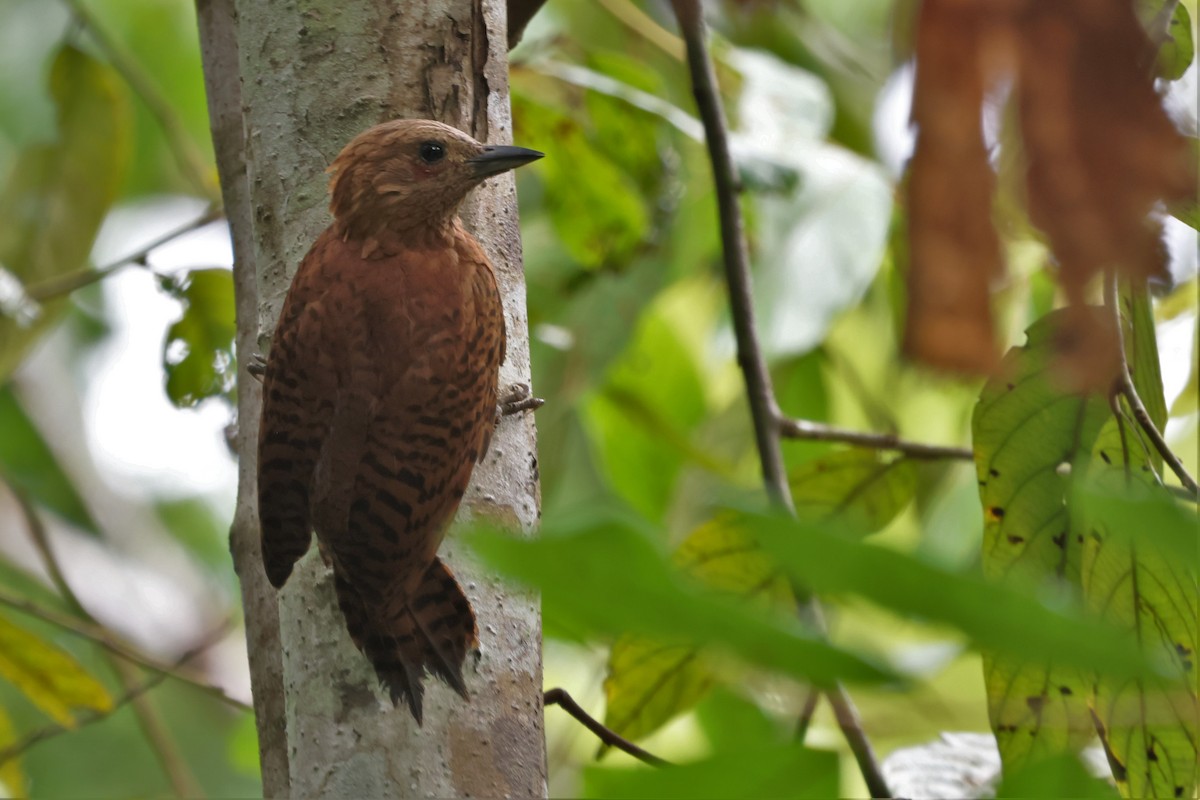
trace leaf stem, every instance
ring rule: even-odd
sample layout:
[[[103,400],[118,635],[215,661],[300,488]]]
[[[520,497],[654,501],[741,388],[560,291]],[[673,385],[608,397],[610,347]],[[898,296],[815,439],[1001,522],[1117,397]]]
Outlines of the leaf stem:
[[[1188,472],[1179,457],[1174,453],[1153,421],[1137,391],[1129,366],[1118,298],[1117,276],[1113,273],[1105,282],[1105,301],[1112,311],[1118,340],[1119,366],[1116,389],[1126,400],[1134,418],[1160,455],[1194,499],[1200,501],[1200,486]]]
[[[647,764],[659,767],[670,765],[667,761],[650,753],[611,730],[590,715],[562,688],[555,688],[544,692],[544,706],[558,705],[570,715],[580,722],[606,745],[615,747]]]

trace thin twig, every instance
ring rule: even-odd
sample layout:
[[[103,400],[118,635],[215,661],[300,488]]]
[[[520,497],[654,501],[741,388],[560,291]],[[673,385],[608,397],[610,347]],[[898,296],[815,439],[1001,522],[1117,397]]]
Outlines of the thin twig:
[[[738,196],[738,184],[729,147],[727,127],[716,83],[715,70],[707,49],[703,14],[699,0],[671,0],[685,43],[689,70],[699,113],[704,126],[717,196],[725,269],[740,364],[745,381],[765,487],[773,504],[794,514],[794,509],[783,463],[778,421],[781,416],[755,330],[749,260]],[[890,797],[890,793],[858,718],[858,712],[840,684],[826,692],[839,725],[855,756],[872,797]],[[813,597],[806,605],[816,620],[823,617],[818,601]]]
[[[32,300],[43,302],[72,292],[108,277],[124,267],[132,265],[146,266],[149,255],[156,249],[178,238],[201,228],[222,218],[224,213],[219,205],[209,207],[201,216],[170,231],[155,239],[137,251],[101,267],[76,271],[55,277],[26,288],[26,294]]]
[[[28,599],[14,595],[0,588],[0,604],[13,610],[41,620],[71,634],[87,640],[132,663],[154,672],[163,674],[188,685],[239,711],[253,711],[253,706],[227,694],[221,687],[206,682],[179,670],[113,635],[107,628],[87,623],[44,607]]]
[[[614,747],[648,764],[655,766],[666,766],[671,763],[652,754],[626,739],[605,726],[589,714],[562,688],[556,688],[544,692],[544,706],[558,705],[592,732],[606,745]]]
[[[910,458],[925,460],[947,459],[960,460],[973,460],[974,456],[972,449],[952,446],[932,445],[904,440],[893,434],[866,433],[840,428],[806,420],[784,418],[778,420],[780,435],[789,439],[835,442],[879,450],[897,451]]]
[[[1117,277],[1114,272],[1105,283],[1105,300],[1113,313],[1118,342],[1119,360],[1118,390],[1125,398],[1135,419],[1164,461],[1172,470],[1186,489],[1195,499],[1200,500],[1200,486],[1188,472],[1179,458],[1172,450],[1155,424],[1138,393],[1129,367],[1118,297]]]
[[[76,716],[74,726],[50,725],[32,732],[13,744],[0,750],[0,765],[20,756],[35,745],[62,734],[74,732],[80,728],[106,719],[125,706],[133,702],[163,682],[173,671],[177,670],[218,642],[227,634],[231,624],[231,620],[227,620],[204,637],[201,642],[180,656],[174,663],[169,671],[158,672],[140,683],[129,688],[115,700],[112,707],[105,711],[88,710]]]
[[[1135,388],[1127,366],[1123,365],[1123,374],[1121,378],[1121,392],[1131,407],[1134,418],[1167,464],[1194,499],[1200,500],[1200,486],[1188,472],[1177,455],[1173,452],[1155,425]]]
[[[163,722],[160,713],[143,695],[144,689],[130,696],[129,700],[144,736],[156,756],[176,795],[183,797],[196,797],[202,794],[200,785],[183,758],[173,737]],[[96,622],[68,583],[55,555],[47,534],[36,511],[21,491],[13,491],[25,519],[28,533],[43,562],[48,574],[62,596],[77,614],[92,623]],[[126,662],[110,656],[108,662],[129,695],[139,687],[134,669]],[[158,681],[166,679],[165,673]]]
[[[113,68],[119,73],[140,98],[159,124],[182,174],[203,197],[214,203],[220,200],[220,187],[209,176],[211,171],[206,159],[189,135],[181,119],[168,99],[157,87],[137,62],[113,39],[105,32],[82,0],[65,0],[75,17],[89,32],[93,40],[105,54]]]
[[[725,275],[729,290],[739,363],[746,384],[765,486],[774,503],[790,511],[792,507],[775,420],[779,417],[771,380],[755,329],[749,261],[740,206],[738,200],[738,182],[729,147],[728,136],[713,66],[707,52],[702,12],[698,0],[672,0],[686,45],[687,59],[699,113],[704,126],[717,195]]]
[[[799,744],[804,744],[822,692],[814,686],[810,686],[807,691],[804,703],[797,717],[797,723],[795,733],[795,741]]]

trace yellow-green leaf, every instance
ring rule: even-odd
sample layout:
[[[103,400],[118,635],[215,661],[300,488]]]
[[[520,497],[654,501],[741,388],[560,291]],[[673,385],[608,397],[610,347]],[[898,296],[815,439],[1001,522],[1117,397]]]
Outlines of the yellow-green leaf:
[[[676,716],[693,707],[705,696],[713,685],[714,678],[699,648],[686,644],[667,644],[643,637],[622,636],[613,644],[608,661],[608,673],[604,685],[606,697],[605,725],[630,740],[636,740],[651,734]]]
[[[845,529],[868,533],[876,532],[887,526],[912,500],[916,489],[916,474],[910,462],[903,458],[886,458],[871,450],[851,450],[835,453],[805,463],[790,474],[789,481],[798,518],[802,521],[815,523],[837,517],[844,523]]]
[[[27,795],[24,775],[19,757],[12,757],[0,763],[0,796],[9,797],[18,797]],[[0,705],[0,753],[13,745],[17,742],[16,732],[5,708]]]
[[[0,616],[0,675],[20,691],[36,706],[61,725],[74,728],[73,709],[84,708],[102,712],[112,709],[112,700],[106,688],[89,674],[70,654]]]
[[[1122,796],[1166,798],[1193,797],[1200,783],[1200,674],[1196,667],[1196,653],[1200,645],[1198,560],[1177,558],[1170,543],[1197,533],[1195,521],[1176,516],[1180,531],[1116,530],[1114,526],[1130,524],[1127,518],[1088,516],[1080,526],[1086,533],[1082,568],[1083,590],[1089,606],[1107,620],[1134,633],[1147,653],[1161,655],[1175,681],[1140,679],[1121,681],[1101,677],[1096,686],[1093,703],[1097,725]],[[1096,442],[1089,477],[1098,488],[1108,487],[1114,495],[1125,491],[1132,481],[1154,489],[1152,450],[1127,420],[1123,434],[1115,418],[1106,425]]]
[[[611,649],[605,686],[607,700],[605,725],[628,738],[635,739],[648,735],[676,716],[694,707],[714,685],[715,675],[702,648],[636,636],[621,636]],[[744,528],[732,523],[732,518],[726,515],[702,524],[681,543],[673,559],[682,571],[718,591],[767,603],[783,604],[791,601],[791,592],[785,578]]]
[[[58,110],[58,138],[54,143],[32,147],[20,154],[0,197],[0,261],[1,277],[13,279],[27,287],[84,267],[100,225],[116,196],[125,167],[129,138],[129,114],[119,78],[110,68],[70,45],[60,48],[51,71],[51,91]],[[27,301],[0,314],[0,380],[7,376],[19,362],[29,344],[52,323],[65,306],[63,298],[55,298],[40,305]]]
[[[1165,401],[1153,308],[1148,291],[1144,288],[1123,289],[1120,295],[1122,322],[1126,331],[1125,337],[1128,362],[1135,386],[1154,424],[1160,432],[1164,429],[1168,414]],[[1154,452],[1151,462],[1161,467],[1161,458]]]
[[[990,580],[1050,588],[1054,591],[1078,592],[1081,540],[1072,531],[1066,501],[1069,470],[1080,452],[1087,453],[1109,413],[1103,401],[1065,393],[1053,384],[1051,340],[1059,314],[1050,314],[1029,328],[1027,345],[1009,351],[1000,372],[1003,377],[992,380],[984,389],[973,416],[973,435],[980,495],[984,513],[983,572]],[[1078,670],[1058,664],[1031,662],[1008,653],[985,652],[983,661],[990,719],[1006,771],[1057,752],[1081,749],[1093,735],[1091,717],[1087,707],[1088,683]]]

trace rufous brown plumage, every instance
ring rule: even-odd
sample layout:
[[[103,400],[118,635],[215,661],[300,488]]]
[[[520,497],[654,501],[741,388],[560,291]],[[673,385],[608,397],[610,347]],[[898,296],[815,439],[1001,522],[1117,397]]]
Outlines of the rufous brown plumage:
[[[354,644],[366,655],[396,703],[405,697],[418,723],[422,716],[422,677],[431,671],[467,698],[461,666],[477,642],[474,612],[450,571],[435,555],[478,463],[486,453],[496,420],[499,369],[506,347],[504,315],[493,269],[479,244],[462,226],[457,209],[470,190],[486,178],[541,157],[536,151],[506,146],[487,146],[448,126],[428,120],[397,120],[374,126],[351,141],[330,166],[332,223],[316,240],[295,274],[273,337],[264,374],[258,484],[264,567],[273,586],[282,587],[316,532],[323,555],[332,567],[338,601]]]

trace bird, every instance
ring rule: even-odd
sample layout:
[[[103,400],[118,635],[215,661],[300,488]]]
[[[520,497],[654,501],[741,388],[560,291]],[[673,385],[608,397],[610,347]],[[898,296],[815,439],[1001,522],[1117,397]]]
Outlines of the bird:
[[[494,270],[480,244],[464,227],[457,211],[470,191],[487,179],[543,157],[541,152],[521,147],[485,144],[439,121],[403,119],[377,124],[354,137],[329,166],[331,224],[318,236],[295,273],[274,331],[262,376],[263,399],[258,447],[258,501],[263,566],[273,587],[282,588],[316,533],[321,555],[332,569],[336,597],[352,642],[368,659],[396,707],[405,699],[418,725],[422,723],[423,676],[433,673],[469,701],[462,670],[466,656],[478,647],[474,609],[437,551],[469,484],[474,466],[484,458],[498,418],[499,369],[506,352],[506,325]]]

